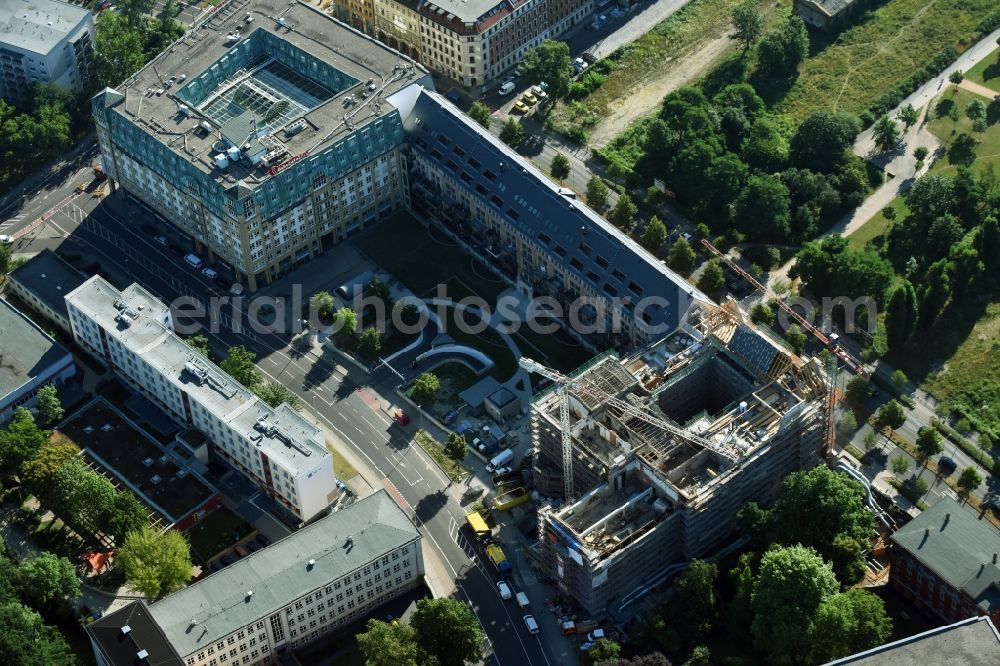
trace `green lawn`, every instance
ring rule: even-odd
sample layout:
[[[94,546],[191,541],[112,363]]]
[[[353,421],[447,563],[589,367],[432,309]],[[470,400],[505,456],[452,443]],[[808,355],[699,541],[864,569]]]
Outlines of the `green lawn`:
[[[193,558],[205,562],[252,532],[254,528],[225,507],[220,507],[208,515],[185,532],[191,545]]]
[[[885,234],[891,226],[892,222],[879,213],[874,216],[858,229],[848,236],[849,245],[850,249],[859,250],[864,249],[868,242]],[[899,195],[888,205],[896,211],[896,220],[900,220],[906,217],[908,211],[903,196]]]
[[[443,321],[446,326],[446,334],[454,339],[456,343],[468,346],[478,350],[489,356],[495,363],[494,373],[498,380],[504,382],[511,378],[516,371],[518,359],[516,359],[500,336],[494,329],[488,328],[479,333],[473,333],[468,330],[470,326],[460,326],[455,318],[456,312],[455,308],[448,308],[446,317]],[[466,320],[470,325],[474,324],[472,317],[466,314]]]
[[[415,440],[424,450],[439,466],[452,482],[458,482],[464,480],[470,471],[465,466],[452,460],[445,455],[442,444],[429,435],[425,430],[418,430],[415,436]]]
[[[338,479],[345,482],[357,475],[357,471],[332,444],[326,443],[327,449],[332,453],[335,473]]]
[[[1000,122],[994,121],[983,134],[972,131],[973,122],[965,115],[966,106],[973,100],[979,100],[988,105],[989,100],[971,92],[952,86],[935,100],[930,112],[933,119],[929,123],[928,128],[943,144],[947,153],[932,166],[932,172],[952,175],[959,166],[971,164],[973,170],[979,174],[986,169],[987,165],[1000,166]],[[969,134],[977,141],[973,151],[964,149],[954,141],[963,134]],[[952,109],[958,112],[958,121],[954,120],[951,116]]]
[[[965,0],[961,2],[950,2],[919,0],[889,0],[873,10],[865,21],[840,33],[828,46],[821,43],[822,36],[815,32],[810,33],[814,54],[801,66],[798,77],[776,107],[797,122],[816,110],[847,111],[858,114],[865,110],[882,94],[925,66],[942,49],[951,46],[961,49],[959,41],[967,37],[986,16],[997,9],[996,0]]]
[[[1000,46],[990,54],[965,73],[965,78],[972,81],[988,87],[1000,92]]]

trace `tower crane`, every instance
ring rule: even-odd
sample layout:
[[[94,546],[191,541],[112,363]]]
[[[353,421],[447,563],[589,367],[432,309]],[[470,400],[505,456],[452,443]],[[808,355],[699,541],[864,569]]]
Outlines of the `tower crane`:
[[[702,244],[713,254],[724,262],[734,271],[742,277],[764,296],[772,300],[781,308],[824,345],[830,352],[843,361],[852,373],[867,377],[864,365],[835,340],[827,336],[818,328],[797,312],[775,293],[742,268],[706,239],[702,239]]]
[[[610,394],[581,377],[569,377],[536,361],[523,356],[519,361],[519,366],[530,372],[538,374],[549,379],[556,385],[559,398],[560,426],[561,431],[564,492],[564,498],[567,502],[573,496],[572,441],[569,408],[569,391],[572,390],[592,397],[607,405],[611,405],[627,416],[638,419],[684,440],[711,450],[725,459],[733,466],[738,462],[737,457],[723,447],[699,435],[690,432],[670,422],[615,396]]]

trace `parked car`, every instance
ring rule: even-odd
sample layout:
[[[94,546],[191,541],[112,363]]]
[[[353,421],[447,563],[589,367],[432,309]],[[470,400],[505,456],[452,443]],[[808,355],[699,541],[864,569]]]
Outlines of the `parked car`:
[[[598,628],[588,633],[587,637],[587,641],[591,642],[595,642],[605,637],[605,633],[603,629]]]
[[[446,415],[442,421],[447,425],[452,424],[457,418],[458,412],[455,410],[450,410]]]
[[[211,268],[205,267],[207,268],[202,269],[201,274],[208,279],[213,280],[217,279],[219,277],[218,272]]]
[[[192,253],[190,253],[184,256],[184,261],[192,267],[198,269],[202,267],[203,263],[202,259]]]
[[[528,614],[523,616],[523,621],[529,633],[534,635],[538,634],[540,630],[538,625],[535,619],[532,614]]]
[[[394,414],[393,418],[399,425],[404,426],[408,425],[410,422],[410,417],[403,410],[399,410]]]
[[[504,601],[509,600],[514,596],[508,584],[504,581],[499,581],[496,585],[499,593],[501,597]]]
[[[257,541],[251,540],[246,543],[245,546],[246,550],[251,553],[255,552],[259,550],[263,547]]]
[[[951,457],[943,456],[938,459],[938,465],[939,469],[943,470],[954,471],[957,467],[956,463]]]
[[[14,243],[14,239],[12,236],[4,234],[5,235],[0,235],[0,244],[5,245],[11,245]]]
[[[534,96],[531,92],[525,92],[522,97],[522,101],[526,103],[529,106],[533,106],[538,103],[538,98]]]
[[[540,101],[546,100],[548,96],[546,91],[539,85],[531,86],[530,93],[533,95]]]
[[[572,66],[575,74],[582,73],[590,65],[582,58],[578,57],[573,61]]]
[[[163,234],[154,236],[154,241],[162,246],[167,246],[168,244],[167,238]]]
[[[497,92],[502,96],[510,94],[514,91],[515,85],[513,81],[509,80],[502,83]]]
[[[223,566],[228,566],[234,563],[238,559],[234,554],[228,553],[219,558]]]
[[[502,477],[509,474],[513,473],[514,469],[510,466],[506,466],[498,468],[494,472],[494,477]]]
[[[512,110],[518,113],[523,114],[527,114],[530,108],[523,100],[519,100],[514,103]]]

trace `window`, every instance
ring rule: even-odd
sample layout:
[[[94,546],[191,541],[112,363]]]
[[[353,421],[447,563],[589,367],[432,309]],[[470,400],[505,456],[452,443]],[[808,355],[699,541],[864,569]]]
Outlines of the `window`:
[[[582,253],[586,256],[591,256],[592,252],[592,248],[585,242],[581,242],[579,248]]]
[[[539,240],[544,244],[548,245],[551,241],[553,239],[546,234],[542,232],[539,232],[538,237]]]
[[[570,265],[574,268],[578,270],[582,270],[583,266],[582,262],[576,257],[572,257],[570,261]]]
[[[609,268],[609,262],[602,256],[598,255],[595,259],[596,264],[604,269]]]

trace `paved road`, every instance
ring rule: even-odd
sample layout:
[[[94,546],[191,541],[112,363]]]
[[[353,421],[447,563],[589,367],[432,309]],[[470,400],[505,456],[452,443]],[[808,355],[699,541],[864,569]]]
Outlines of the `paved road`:
[[[500,601],[494,586],[494,575],[458,543],[465,514],[459,502],[461,488],[451,488],[439,470],[420,448],[409,444],[413,430],[422,425],[440,439],[444,437],[433,424],[416,418],[406,430],[395,424],[389,415],[398,378],[385,368],[369,375],[344,365],[328,351],[320,359],[288,349],[289,335],[231,331],[233,310],[228,305],[220,308],[224,326],[208,336],[222,348],[242,344],[257,352],[261,369],[270,381],[279,381],[298,393],[319,420],[364,458],[413,510],[424,534],[442,556],[459,589],[459,595],[475,608],[494,648],[492,661],[501,664],[521,663],[546,665],[553,663],[538,637],[528,634],[514,605]],[[223,293],[217,284],[188,269],[139,230],[141,221],[153,225],[156,221],[115,194],[101,201],[85,196],[72,197],[42,225],[21,236],[15,251],[28,253],[64,245],[98,257],[103,272],[120,285],[136,280],[167,302],[183,295],[202,299]],[[75,181],[71,179],[46,191],[42,200],[30,199],[22,209],[27,213],[10,224],[13,233],[23,233],[48,203],[72,195]],[[538,620],[554,624],[554,619],[538,613]],[[381,479],[368,479],[377,488]]]

